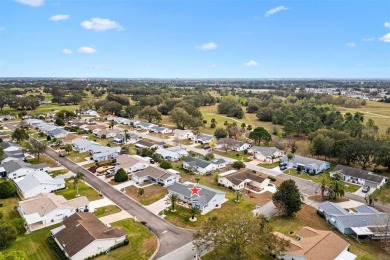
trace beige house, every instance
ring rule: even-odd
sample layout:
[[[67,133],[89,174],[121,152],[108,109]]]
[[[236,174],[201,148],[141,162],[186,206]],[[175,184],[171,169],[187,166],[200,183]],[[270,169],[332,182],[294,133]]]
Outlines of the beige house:
[[[63,196],[57,195],[53,193],[42,193],[30,199],[23,201],[19,201],[18,211],[26,223],[27,230],[32,231],[61,222],[65,218],[70,216],[78,211],[83,211],[88,209],[89,201],[85,196],[80,197],[70,200],[66,200]]]
[[[124,154],[119,156],[116,160],[115,172],[121,168],[123,168],[127,173],[131,173],[142,170],[150,166],[150,159],[141,157],[142,156],[134,155],[130,155]]]
[[[249,186],[255,187],[259,189],[263,189],[269,185],[270,181],[270,179],[261,177],[252,172],[251,170],[247,169],[242,169],[238,171],[237,170],[233,170],[222,173],[218,175],[218,183],[228,188],[232,188],[234,190],[240,190],[245,188]]]
[[[278,232],[274,232],[275,235],[284,240],[289,241],[289,245],[283,254],[279,259],[291,260],[295,259],[296,260],[311,259],[315,260],[319,259],[324,260],[352,260],[356,259],[356,256],[348,251],[349,243],[331,231],[318,230],[308,227],[303,227],[295,238],[283,234]]]
[[[182,140],[187,139],[191,139],[194,135],[192,131],[190,130],[184,130],[176,129],[173,131],[174,139],[177,139]]]

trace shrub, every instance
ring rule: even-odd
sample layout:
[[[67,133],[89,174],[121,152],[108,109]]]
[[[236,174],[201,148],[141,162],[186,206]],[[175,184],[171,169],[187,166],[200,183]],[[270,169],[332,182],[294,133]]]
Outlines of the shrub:
[[[4,214],[2,213],[4,212],[0,211],[0,220],[3,219]]]
[[[17,232],[14,226],[13,227],[10,223],[6,223],[4,222],[0,224],[0,235],[1,233],[0,240],[0,248],[4,248],[8,246],[11,242],[15,240],[17,236]]]
[[[163,160],[163,161],[160,162],[160,167],[164,169],[171,169],[172,167],[172,166],[171,162]]]
[[[7,182],[0,183],[0,199],[3,199],[12,197],[16,195],[16,191],[17,192],[15,187],[11,181],[5,181]]]
[[[25,229],[25,224],[24,220],[20,218],[16,218],[11,220],[11,224],[15,227],[17,234],[24,234],[26,230]]]
[[[242,168],[245,168],[245,164],[241,161],[235,161],[232,165],[233,168],[238,170]]]
[[[59,118],[57,118],[55,122],[56,125],[61,126],[65,126],[65,121],[63,119]]]
[[[47,136],[46,140],[49,141],[51,141],[51,136]]]
[[[47,241],[50,246],[54,251],[59,259],[62,260],[66,260],[68,259],[65,255],[64,253],[55,241],[53,237],[49,236],[47,239]]]
[[[114,179],[115,182],[123,182],[128,180],[128,176],[126,172],[123,168],[120,168],[116,173]]]
[[[276,180],[276,178],[272,176],[268,176],[267,178],[271,180],[273,182],[277,181]]]

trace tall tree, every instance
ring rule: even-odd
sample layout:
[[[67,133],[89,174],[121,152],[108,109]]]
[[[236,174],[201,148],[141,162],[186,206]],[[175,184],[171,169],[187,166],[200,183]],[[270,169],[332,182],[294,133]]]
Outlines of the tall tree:
[[[288,243],[280,239],[273,234],[271,227],[266,219],[263,215],[254,216],[253,214],[244,212],[234,212],[231,214],[226,214],[216,217],[211,217],[202,223],[200,230],[194,233],[194,239],[193,244],[198,254],[202,254],[203,252],[207,252],[211,259],[239,260],[250,259],[261,259],[269,257],[271,253],[283,252]]]
[[[284,180],[281,184],[277,189],[277,191],[273,194],[272,198],[273,202],[278,209],[281,214],[287,216],[293,216],[301,209],[302,201],[302,196],[294,180]]]
[[[16,142],[20,143],[25,140],[28,140],[29,138],[29,136],[27,132],[24,128],[16,128],[11,137],[13,138],[11,139],[18,141]]]
[[[191,117],[184,108],[176,107],[170,113],[170,121],[176,124],[177,128],[180,129],[185,129],[186,126],[190,123],[190,119]]]
[[[260,145],[262,140],[263,141],[266,143],[269,143],[272,139],[271,135],[269,133],[265,128],[261,127],[257,127],[249,134],[249,138],[253,140],[259,145]]]
[[[176,211],[176,208],[175,208],[177,200],[179,199],[179,195],[174,193],[173,193],[166,198],[166,203],[169,204],[170,202],[171,206],[171,211],[174,212]]]
[[[160,122],[162,119],[162,114],[154,107],[148,107],[150,106],[146,107],[139,112],[139,117],[145,119],[150,123],[154,121]]]
[[[30,143],[27,144],[27,149],[29,152],[29,153],[34,155],[37,156],[38,162],[40,159],[40,155],[46,152],[47,147],[45,144],[38,141],[34,139],[31,139]]]
[[[75,176],[71,177],[71,178],[73,181],[74,187],[76,190],[76,197],[79,197],[80,196],[79,191],[79,181],[83,179],[84,175],[82,172],[77,172]]]

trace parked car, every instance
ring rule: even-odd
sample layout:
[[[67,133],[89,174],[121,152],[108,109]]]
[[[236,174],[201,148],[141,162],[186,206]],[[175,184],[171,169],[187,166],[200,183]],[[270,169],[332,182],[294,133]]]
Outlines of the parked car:
[[[282,162],[280,163],[279,164],[280,168],[282,166],[287,166],[287,163]]]
[[[281,171],[283,171],[287,169],[287,166],[281,166],[279,167]]]
[[[363,193],[368,193],[370,189],[370,186],[364,186],[362,190]]]
[[[211,147],[207,145],[208,146],[204,146],[204,149],[207,150],[211,148]]]
[[[62,152],[61,154],[60,152],[59,157],[65,157],[65,156]]]

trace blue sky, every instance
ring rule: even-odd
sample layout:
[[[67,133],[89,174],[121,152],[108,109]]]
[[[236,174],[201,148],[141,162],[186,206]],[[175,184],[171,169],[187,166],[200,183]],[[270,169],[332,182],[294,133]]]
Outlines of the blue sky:
[[[311,1],[281,1],[253,0],[249,1],[199,0],[166,1],[162,0],[86,0],[82,1],[70,0],[0,0],[0,77],[89,77],[160,78],[384,78],[390,78],[390,1],[377,0]]]

